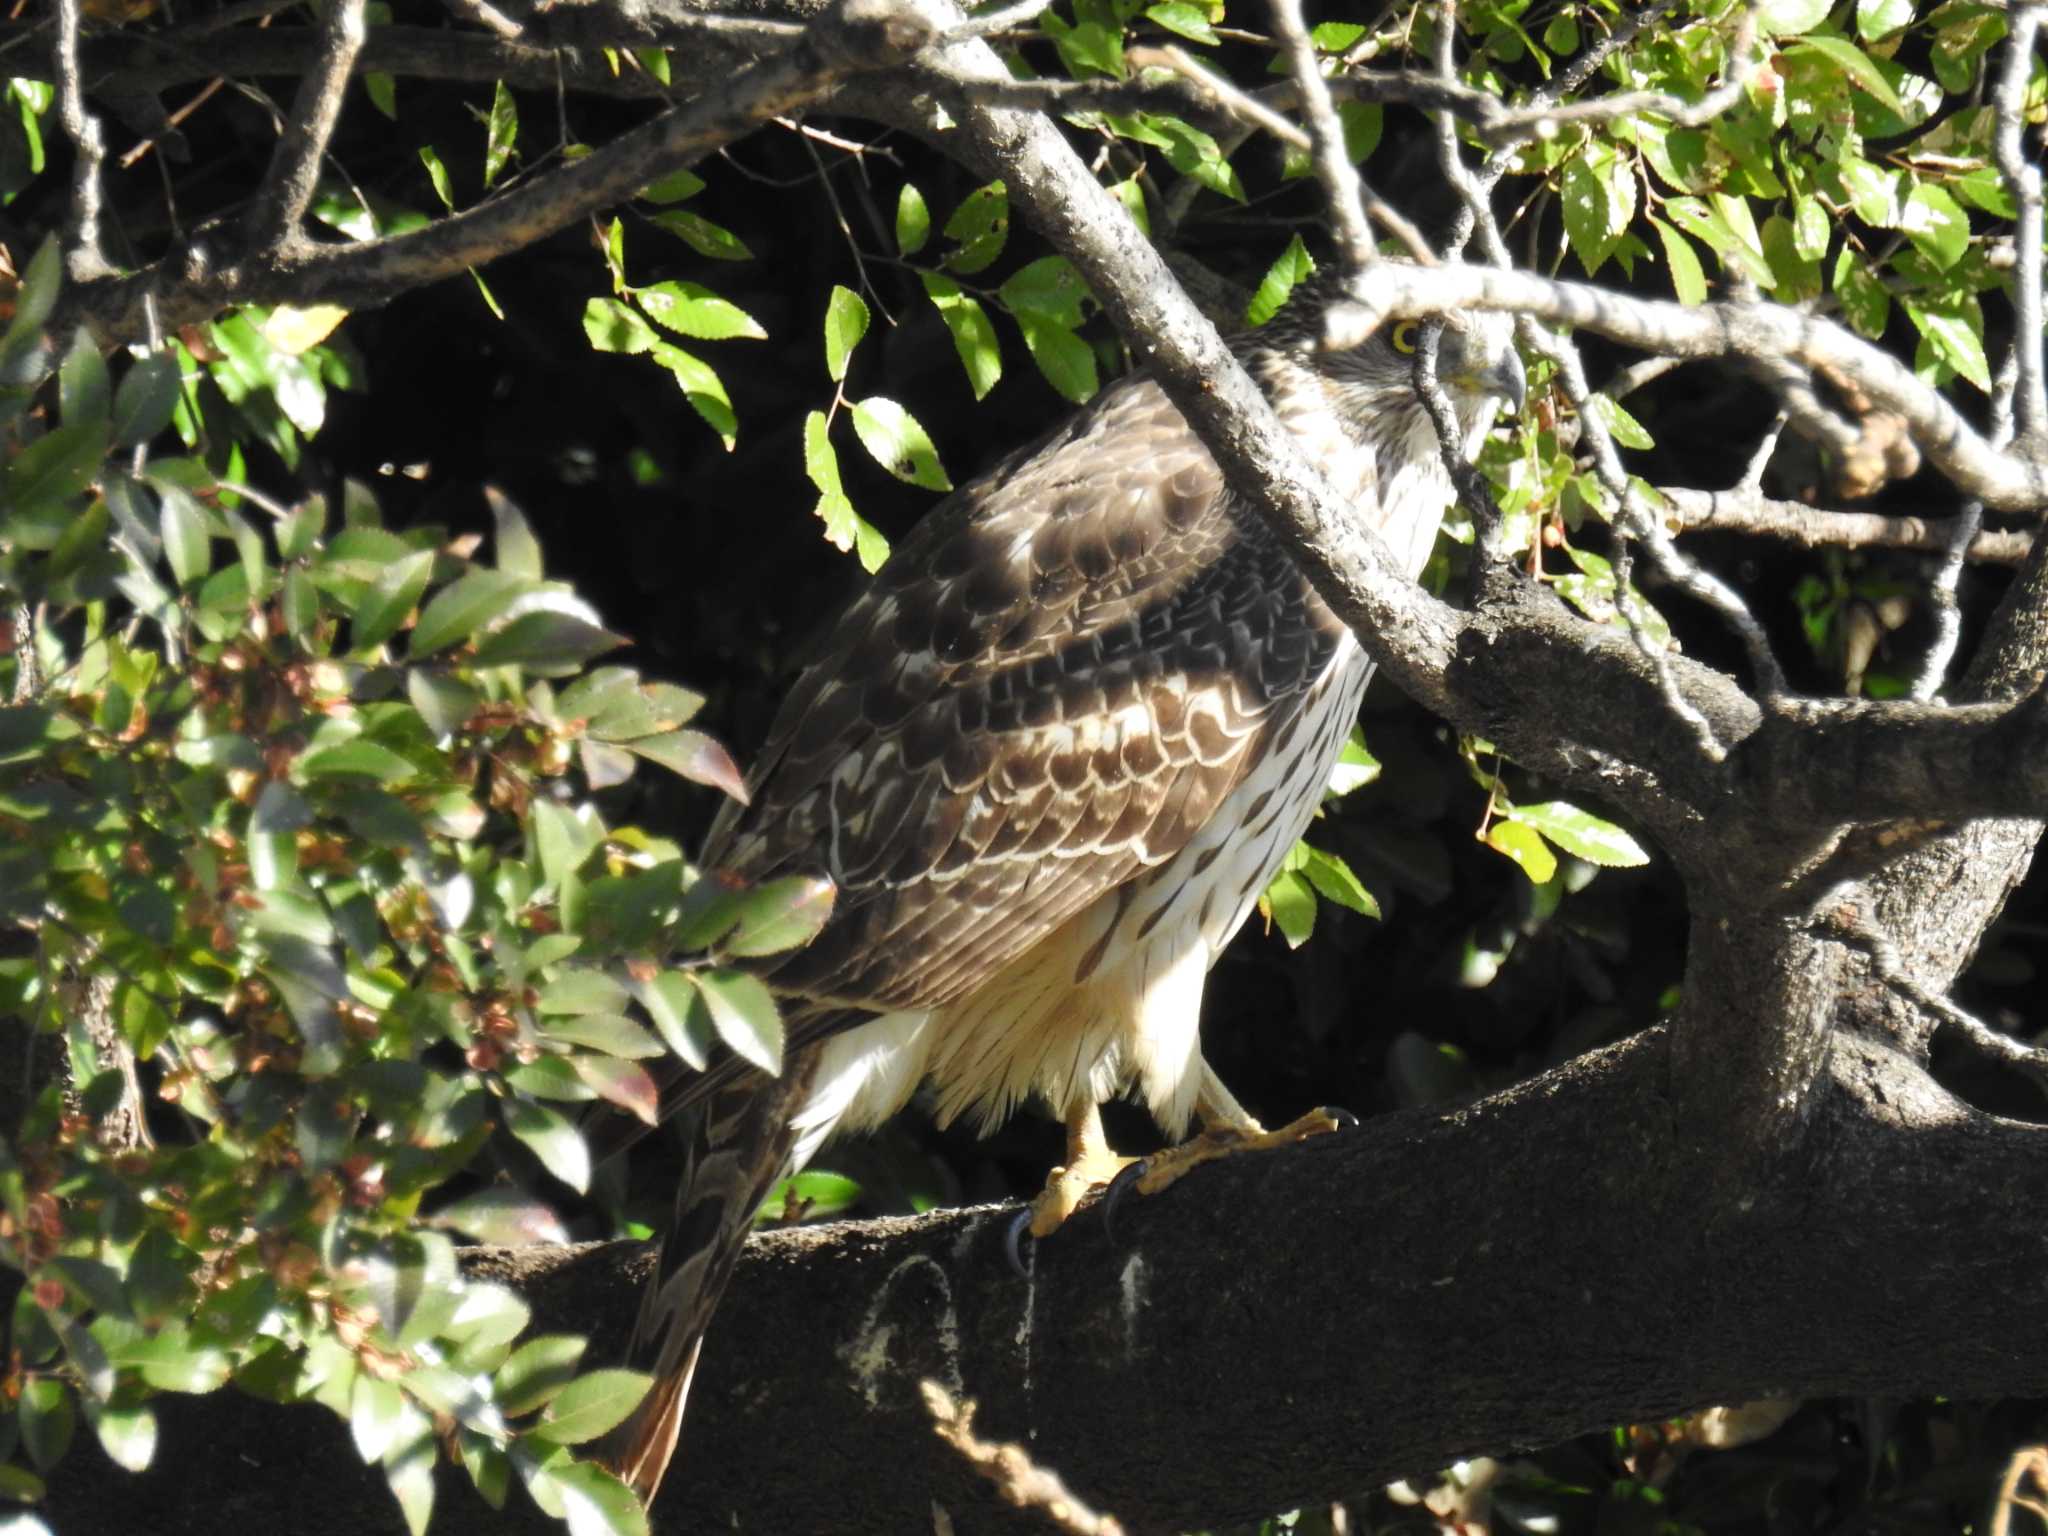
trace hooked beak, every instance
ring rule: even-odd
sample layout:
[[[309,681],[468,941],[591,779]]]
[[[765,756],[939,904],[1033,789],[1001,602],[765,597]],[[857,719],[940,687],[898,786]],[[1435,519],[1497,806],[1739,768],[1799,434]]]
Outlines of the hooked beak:
[[[1513,413],[1520,414],[1526,401],[1527,387],[1526,374],[1517,350],[1510,345],[1500,359],[1491,367],[1478,374],[1474,381],[1482,397],[1489,396],[1500,398]]]

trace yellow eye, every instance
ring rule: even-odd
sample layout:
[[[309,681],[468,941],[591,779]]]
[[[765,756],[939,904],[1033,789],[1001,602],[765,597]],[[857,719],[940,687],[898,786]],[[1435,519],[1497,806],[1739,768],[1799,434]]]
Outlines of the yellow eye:
[[[1390,334],[1390,342],[1396,350],[1405,355],[1412,355],[1416,349],[1417,322],[1405,321],[1397,325]]]

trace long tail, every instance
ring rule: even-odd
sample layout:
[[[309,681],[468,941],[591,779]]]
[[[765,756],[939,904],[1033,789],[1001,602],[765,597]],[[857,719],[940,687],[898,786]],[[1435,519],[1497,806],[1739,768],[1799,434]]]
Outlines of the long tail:
[[[796,1138],[789,1121],[811,1089],[820,1047],[808,1045],[789,1052],[779,1078],[751,1070],[723,1083],[692,1107],[695,1116],[672,1224],[663,1243],[656,1272],[644,1297],[629,1357],[633,1367],[651,1372],[655,1384],[633,1417],[613,1433],[603,1459],[650,1505],[675,1452],[687,1396],[704,1337],[761,1202],[789,1169]]]

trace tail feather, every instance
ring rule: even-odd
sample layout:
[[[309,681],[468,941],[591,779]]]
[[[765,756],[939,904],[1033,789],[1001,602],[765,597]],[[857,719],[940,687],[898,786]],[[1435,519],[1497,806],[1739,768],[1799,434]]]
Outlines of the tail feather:
[[[675,1452],[689,1388],[705,1334],[738,1258],[755,1214],[776,1182],[789,1173],[795,1139],[790,1120],[809,1092],[819,1049],[811,1045],[788,1054],[780,1077],[752,1070],[725,1083],[696,1104],[674,1219],[662,1246],[655,1276],[645,1294],[628,1360],[654,1376],[654,1385],[636,1412],[613,1436],[602,1457],[645,1503],[651,1503]]]

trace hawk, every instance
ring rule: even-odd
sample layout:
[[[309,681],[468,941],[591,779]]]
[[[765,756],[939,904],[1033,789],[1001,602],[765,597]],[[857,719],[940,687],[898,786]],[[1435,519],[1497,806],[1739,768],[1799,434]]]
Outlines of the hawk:
[[[779,1078],[729,1059],[682,1085],[696,1116],[674,1219],[639,1321],[634,1352],[656,1383],[608,1459],[650,1501],[672,1454],[704,1330],[760,1201],[834,1131],[875,1127],[928,1082],[941,1124],[966,1116],[985,1130],[1034,1097],[1065,1122],[1069,1157],[1028,1213],[1033,1235],[1044,1235],[1119,1165],[1103,1139],[1097,1105],[1121,1091],[1141,1097],[1170,1138],[1203,1123],[1188,1160],[1329,1128],[1327,1116],[1267,1135],[1203,1061],[1196,1028],[1206,974],[1314,814],[1374,667],[1260,515],[1237,494],[1159,384],[1141,371],[932,510],[832,625],[780,708],[751,774],[749,804],[729,806],[710,832],[702,867],[750,883],[797,873],[828,875],[839,890],[831,920],[810,946],[763,964],[768,983],[786,999],[787,1045]],[[1343,287],[1316,281],[1233,349],[1307,452],[1413,577],[1425,563],[1453,490],[1414,377],[1420,324],[1405,321],[1353,345],[1325,325]],[[1521,404],[1525,385],[1507,317],[1475,312],[1442,321],[1437,370],[1473,456],[1503,403]],[[1169,1153],[1139,1185],[1148,1191],[1176,1173]]]

